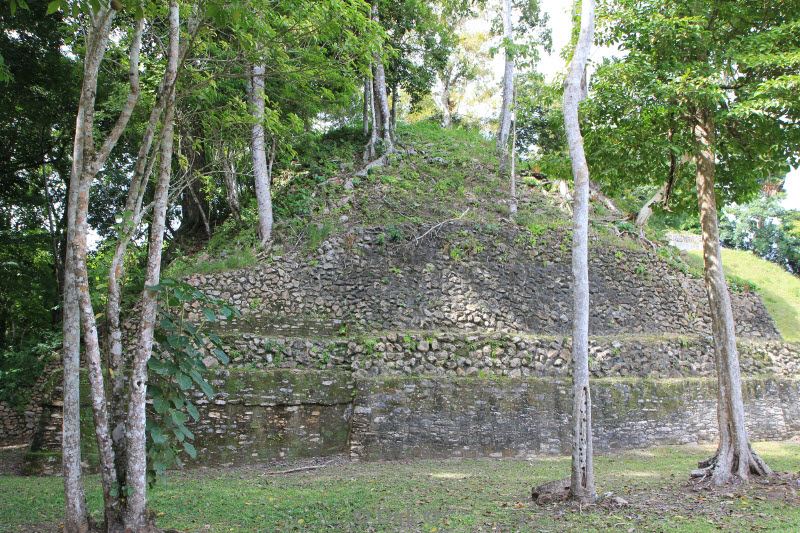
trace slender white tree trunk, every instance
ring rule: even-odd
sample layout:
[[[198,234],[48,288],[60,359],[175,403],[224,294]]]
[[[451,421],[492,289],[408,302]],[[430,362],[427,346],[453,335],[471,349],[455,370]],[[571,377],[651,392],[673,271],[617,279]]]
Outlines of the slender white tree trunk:
[[[93,140],[84,136],[84,169],[78,182],[75,209],[75,231],[70,245],[73,249],[74,273],[80,312],[85,353],[91,392],[91,400],[101,471],[101,478],[104,500],[104,513],[107,530],[113,530],[120,526],[120,509],[118,492],[115,488],[117,481],[114,450],[109,426],[108,407],[105,391],[101,352],[95,316],[90,295],[87,262],[87,238],[89,233],[88,216],[90,192],[92,182],[124,131],[131,116],[139,96],[139,57],[144,21],[140,19],[136,24],[130,51],[130,89],[128,97],[114,127],[106,138],[100,151],[91,159],[86,158],[86,153],[90,153]],[[111,12],[105,35],[106,42],[97,43],[97,65],[98,71],[106,45],[110,28]],[[90,112],[86,117],[85,128],[91,128],[93,120]],[[94,99],[92,95],[90,108],[94,108]],[[96,89],[96,76],[92,83]]]
[[[369,100],[371,97],[371,86],[368,79],[365,79],[364,83],[363,94],[363,106],[362,119],[363,135],[366,139],[369,135],[370,131],[370,105]]]
[[[251,146],[253,162],[255,186],[259,217],[259,232],[262,246],[270,242],[273,224],[273,216],[270,183],[265,142],[265,134],[263,122],[265,113],[264,80],[265,66],[256,64],[252,69],[251,106],[254,122],[252,128]]]
[[[718,377],[718,417],[720,440],[717,455],[705,464],[711,471],[713,483],[720,485],[736,480],[747,480],[750,474],[759,475],[770,475],[771,471],[761,458],[751,449],[745,422],[740,370],[731,300],[723,270],[719,237],[718,219],[714,185],[715,178],[714,125],[712,115],[705,109],[699,109],[694,117],[693,132],[699,149],[695,158],[696,166],[696,182],[702,232],[705,282],[710,309],[715,343],[715,358]]]
[[[81,473],[80,394],[80,320],[79,276],[82,259],[75,245],[80,236],[80,190],[85,180],[93,177],[92,171],[95,165],[107,152],[108,142],[116,132],[117,124],[99,153],[95,154],[93,133],[94,125],[93,121],[99,69],[104,57],[115,12],[108,9],[101,9],[90,15],[90,26],[87,31],[86,51],[73,148],[73,161],[68,192],[67,211],[67,242],[63,294],[63,356],[64,360],[62,450],[65,491],[65,532],[82,532],[88,530],[85,499]]]
[[[153,201],[153,215],[150,234],[145,286],[142,296],[142,306],[138,346],[135,353],[132,367],[127,427],[127,481],[128,497],[125,515],[125,526],[132,531],[142,531],[147,525],[146,500],[146,416],[147,364],[152,352],[157,306],[158,293],[150,288],[159,284],[162,251],[172,163],[175,107],[175,86],[180,48],[180,31],[179,8],[176,0],[171,0],[169,8],[169,42],[167,70],[169,74],[168,97],[164,115],[160,149],[160,168]]]
[[[241,215],[241,210],[240,206],[238,185],[236,177],[236,169],[232,155],[224,150],[220,151],[225,182],[227,202],[232,214],[236,219],[240,219]]]
[[[373,55],[374,83],[376,96],[377,110],[380,116],[381,136],[386,153],[390,153],[394,151],[392,136],[391,118],[386,83],[385,71],[380,54],[376,53]],[[373,0],[372,5],[372,19],[379,22],[379,16],[377,3]]]
[[[499,120],[499,126],[497,140],[497,148],[501,155],[501,172],[502,174],[505,170],[511,121],[511,111],[513,95],[514,77],[514,57],[512,51],[508,48],[513,41],[512,8],[512,4],[511,0],[503,0],[503,22],[505,53],[505,64],[504,68],[502,102]]]
[[[442,127],[449,128],[452,122],[451,104],[450,85],[450,79],[449,75],[442,75],[442,92],[441,96],[442,116]]]
[[[73,255],[71,243],[74,239],[78,181],[83,158],[82,145],[83,112],[80,107],[77,116],[72,172],[66,208],[67,227],[66,234],[67,244],[65,256],[63,291],[63,322],[62,326],[63,340],[63,407],[62,430],[62,466],[66,503],[64,530],[68,533],[83,532],[88,531],[85,497],[81,473],[80,394],[80,313],[77,295]]]
[[[516,91],[514,90],[512,117],[511,147],[510,162],[510,202],[509,207],[511,215],[515,215],[518,210],[518,205],[516,183],[516,130],[517,126],[516,107]]]
[[[591,419],[591,401],[588,360],[589,299],[588,242],[589,176],[579,121],[579,104],[584,96],[585,72],[594,32],[594,0],[583,0],[582,5],[580,34],[565,82],[563,110],[574,181],[573,237],[572,256],[574,313],[572,346],[573,364],[573,441],[570,498],[583,502],[593,502],[596,498],[594,479]]]

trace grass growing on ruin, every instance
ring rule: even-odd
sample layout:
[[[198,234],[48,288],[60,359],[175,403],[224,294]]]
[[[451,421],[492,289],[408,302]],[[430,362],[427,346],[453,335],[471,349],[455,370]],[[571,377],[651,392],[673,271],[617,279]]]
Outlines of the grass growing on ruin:
[[[795,342],[800,341],[800,278],[787,272],[778,265],[763,259],[748,251],[723,249],[723,265],[726,275],[744,280],[753,285],[758,293],[762,298],[779,331],[785,340]],[[702,268],[702,252],[694,251],[688,253],[688,258],[697,268]]]
[[[530,502],[530,486],[568,475],[568,457],[543,458],[535,460],[425,460],[400,462],[347,464],[280,476],[266,476],[260,467],[190,471],[173,475],[166,484],[153,489],[150,502],[161,527],[192,531],[466,531],[511,530],[564,531],[626,530],[647,531],[701,531],[724,530],[795,531],[800,529],[800,508],[792,490],[765,492],[760,484],[727,492],[694,492],[686,488],[687,472],[712,451],[711,447],[686,446],[634,451],[596,458],[599,492],[612,491],[632,504],[621,508],[592,507],[581,509],[556,505],[538,506]],[[0,531],[26,531],[36,527],[57,527],[62,511],[61,479],[5,476],[0,478]],[[797,471],[800,467],[800,443],[763,443],[755,446],[777,471]],[[97,477],[90,477],[89,506],[96,515],[101,510]]]

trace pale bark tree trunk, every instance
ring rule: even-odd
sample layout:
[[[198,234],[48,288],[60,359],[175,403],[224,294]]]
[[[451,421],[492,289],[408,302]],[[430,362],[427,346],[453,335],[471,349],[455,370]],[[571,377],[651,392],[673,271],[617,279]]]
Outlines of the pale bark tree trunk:
[[[87,239],[89,231],[88,219],[89,199],[92,182],[122,134],[138,100],[139,90],[139,57],[144,21],[138,20],[130,50],[130,89],[128,98],[114,127],[106,138],[100,151],[92,160],[84,159],[84,169],[79,180],[75,216],[75,233],[72,242],[76,287],[80,311],[84,346],[91,392],[91,401],[98,451],[104,500],[104,513],[107,530],[116,530],[120,525],[120,512],[114,451],[109,424],[108,410],[102,365],[102,357],[94,310],[90,296],[87,263]],[[85,137],[84,151],[89,153],[94,141]],[[93,127],[91,114],[86,120],[86,128]]]
[[[442,93],[441,97],[442,115],[442,128],[449,128],[452,122],[450,87],[450,78],[449,73],[442,73],[441,77],[442,79]]]
[[[372,103],[375,111],[374,118],[374,128],[378,139],[382,136],[383,127],[382,116],[379,107],[379,97],[378,95],[379,91],[375,75],[375,68],[373,64],[371,68],[372,74],[371,82],[373,91],[372,98]]]
[[[378,114],[380,115],[381,137],[384,147],[386,153],[392,153],[394,149],[392,137],[390,112],[384,67],[379,53],[373,54],[374,70],[374,82],[376,89],[376,97]],[[379,18],[377,2],[372,1],[372,19],[377,22]]]
[[[644,235],[644,229],[653,213],[652,206],[657,203],[662,203],[667,191],[668,183],[665,183],[651,198],[646,201],[637,214],[635,221],[636,226],[639,230],[640,235]]]
[[[510,202],[509,206],[511,216],[516,215],[518,208],[518,204],[516,184],[516,130],[517,126],[516,107],[516,89],[514,88],[512,111],[512,123],[510,159]]]
[[[85,497],[81,473],[80,394],[80,315],[73,264],[74,263],[71,243],[74,239],[75,229],[75,208],[79,176],[79,169],[82,165],[82,143],[78,140],[83,134],[83,110],[79,108],[76,124],[75,143],[73,151],[73,166],[66,208],[67,228],[66,235],[67,241],[63,287],[63,323],[62,327],[63,341],[63,407],[62,430],[62,466],[66,503],[64,530],[68,533],[83,532],[88,531]]]
[[[127,362],[124,353],[121,322],[121,302],[122,286],[125,274],[125,259],[128,247],[141,222],[151,206],[143,207],[143,201],[156,158],[154,144],[159,123],[168,99],[168,95],[172,87],[168,86],[170,74],[166,68],[158,89],[156,102],[151,110],[147,125],[140,146],[126,201],[123,221],[108,274],[108,287],[106,308],[108,348],[108,366],[112,384],[110,399],[110,420],[118,483],[120,487],[125,486],[127,462],[126,455],[125,421],[128,406],[125,395],[128,372]]]
[[[368,163],[374,159],[376,155],[376,151],[375,147],[378,139],[378,133],[376,121],[376,111],[374,103],[374,97],[373,84],[371,79],[365,79],[365,96],[368,107],[370,123],[369,132],[369,138],[365,149],[363,158],[365,163]],[[352,186],[352,182],[348,183]]]
[[[171,0],[169,8],[169,42],[167,70],[169,74],[168,95],[163,122],[160,149],[160,168],[154,196],[145,285],[142,295],[142,303],[138,345],[133,360],[130,387],[130,397],[126,432],[127,442],[127,482],[128,496],[125,517],[125,527],[133,531],[142,531],[147,527],[146,502],[146,414],[147,364],[152,352],[157,306],[158,293],[150,288],[159,284],[162,251],[172,163],[175,107],[175,86],[180,48],[180,31],[179,8],[176,0]]]
[[[365,79],[363,93],[363,105],[362,120],[363,134],[364,138],[368,138],[370,131],[370,105],[369,100],[371,96],[371,90],[370,85],[368,79]]]
[[[579,120],[579,103],[585,96],[584,89],[586,66],[593,39],[594,27],[594,0],[583,0],[582,5],[580,33],[565,83],[563,109],[574,182],[573,239],[572,256],[574,313],[572,346],[573,368],[573,441],[570,497],[581,502],[593,502],[596,498],[594,478],[588,358],[589,297],[588,244],[589,171],[585,155]]]
[[[715,176],[714,127],[713,119],[708,109],[699,109],[693,118],[693,134],[699,149],[695,157],[696,167],[696,182],[702,232],[705,284],[710,307],[715,346],[715,357],[718,380],[718,404],[719,446],[715,456],[701,464],[700,476],[710,473],[714,484],[721,485],[737,480],[746,481],[750,475],[769,475],[772,471],[751,448],[745,423],[740,370],[731,300],[722,265],[716,201],[714,187]]]
[[[265,134],[263,122],[265,113],[264,80],[265,66],[256,64],[252,69],[251,103],[254,122],[252,128],[251,146],[254,172],[255,189],[258,207],[259,221],[259,232],[262,246],[270,242],[273,224],[273,216],[270,184],[265,142]]]
[[[81,476],[80,437],[80,326],[83,322],[93,406],[100,456],[104,502],[107,525],[116,522],[118,500],[112,493],[116,481],[113,453],[108,435],[106,406],[96,329],[88,291],[86,260],[87,249],[89,189],[92,181],[104,164],[126,127],[139,96],[138,62],[144,21],[137,21],[130,50],[130,91],[117,120],[98,151],[95,152],[93,132],[96,95],[99,70],[106,51],[115,10],[102,8],[90,14],[90,27],[87,32],[83,79],[77,116],[73,152],[73,164],[70,178],[67,207],[67,244],[65,265],[63,330],[64,334],[64,413],[62,430],[65,489],[65,531],[87,531],[88,525]]]
[[[511,0],[503,0],[503,23],[505,51],[505,59],[502,100],[497,141],[497,147],[500,154],[500,163],[501,175],[505,172],[508,154],[508,142],[511,120],[511,111],[513,95],[514,77],[514,61],[513,52],[507,47],[513,42],[512,8],[512,4]]]
[[[241,219],[241,210],[240,206],[238,185],[236,177],[236,169],[232,155],[223,149],[219,151],[222,162],[223,172],[225,182],[227,202],[232,215],[237,220]]]

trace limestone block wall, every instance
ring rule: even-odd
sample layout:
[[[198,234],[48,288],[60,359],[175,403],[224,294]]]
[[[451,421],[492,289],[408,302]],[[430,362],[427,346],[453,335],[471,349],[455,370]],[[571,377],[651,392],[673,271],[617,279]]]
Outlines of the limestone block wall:
[[[460,378],[446,380],[399,377],[361,381],[354,405],[350,446],[351,458],[358,460],[397,459],[413,457],[503,457],[569,453],[571,444],[570,423],[571,385],[562,380],[520,379],[491,380]],[[680,444],[712,441],[716,436],[716,400],[713,380],[701,378],[680,380],[600,379],[592,383],[593,436],[595,449],[599,452],[666,444]],[[748,430],[754,440],[784,439],[800,433],[800,382],[789,379],[763,378],[744,381]]]
[[[360,378],[342,370],[281,370],[237,369],[217,371],[214,382],[219,392],[212,401],[196,398],[201,417],[192,426],[199,458],[189,464],[219,465],[257,463],[277,459],[347,454],[354,460],[381,460],[448,457],[502,457],[568,453],[570,445],[570,382],[564,378],[412,376],[403,375]],[[710,378],[657,379],[643,378],[597,378],[592,383],[594,444],[598,452],[658,445],[713,441],[716,436],[716,409],[715,380]],[[783,439],[800,435],[800,382],[796,378],[766,376],[746,378],[744,384],[747,423],[753,439]],[[60,405],[48,405],[26,464],[28,473],[58,473],[60,466],[60,423]],[[87,404],[82,411],[83,460],[96,467],[91,411]]]
[[[433,233],[418,242],[412,239],[393,244],[380,228],[362,230],[325,241],[315,256],[295,252],[274,256],[266,263],[251,269],[188,277],[189,282],[212,295],[226,299],[243,310],[244,316],[231,325],[238,331],[268,336],[309,337],[388,331],[437,331],[508,332],[538,334],[569,334],[571,326],[571,284],[569,234],[563,230],[550,230],[534,239],[523,230],[482,228],[471,224],[468,231],[457,226]],[[592,335],[681,333],[686,335],[710,334],[708,306],[702,281],[682,272],[652,252],[615,246],[594,237],[590,251],[591,330]],[[739,336],[766,339],[779,338],[772,321],[757,295],[745,292],[732,295]]]
[[[16,445],[29,443],[37,429],[46,403],[50,401],[57,379],[54,373],[60,365],[60,361],[54,360],[46,364],[41,376],[37,379],[27,404],[23,409],[13,406],[8,403],[0,401],[0,446]]]
[[[229,332],[224,336],[233,365],[260,368],[322,368],[352,371],[359,377],[383,375],[438,375],[445,376],[500,375],[514,377],[568,376],[571,368],[571,337],[563,335],[470,334],[455,332],[394,332],[348,337],[295,338],[279,337],[265,337],[248,333]],[[629,377],[676,378],[684,376],[715,376],[713,340],[706,336],[674,336],[611,336],[590,338],[590,371],[593,377]],[[800,345],[773,341],[745,340],[738,342],[742,372],[746,375],[774,375],[793,376],[800,372]]]

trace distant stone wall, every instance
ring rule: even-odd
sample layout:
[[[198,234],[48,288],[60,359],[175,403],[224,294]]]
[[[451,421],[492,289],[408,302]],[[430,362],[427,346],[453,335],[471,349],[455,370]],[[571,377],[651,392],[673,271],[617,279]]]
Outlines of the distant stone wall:
[[[464,229],[456,225],[430,234],[420,241],[391,242],[381,229],[364,230],[326,240],[312,258],[295,252],[273,257],[266,263],[250,269],[189,277],[188,282],[239,307],[245,315],[231,325],[238,331],[255,333],[264,336],[311,337],[387,331],[452,331],[567,334],[571,331],[571,281],[569,235],[565,230],[549,230],[535,237],[523,230],[494,230],[472,224]],[[653,252],[622,247],[594,237],[590,248],[591,334],[596,335],[681,333],[686,335],[710,333],[709,311],[703,282],[679,271]],[[771,319],[756,293],[732,294],[738,335],[766,339],[780,338]]]
[[[60,365],[60,361],[54,360],[46,365],[41,375],[34,384],[32,393],[25,407],[19,408],[4,402],[0,402],[0,446],[5,446],[23,444],[29,444],[36,431],[44,408],[45,403],[49,401],[52,394],[54,384],[53,373]]]

